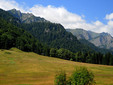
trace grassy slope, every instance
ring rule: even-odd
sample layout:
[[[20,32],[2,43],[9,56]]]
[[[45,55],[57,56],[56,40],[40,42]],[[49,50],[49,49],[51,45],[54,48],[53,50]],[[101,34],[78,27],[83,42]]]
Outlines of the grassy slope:
[[[31,52],[23,52],[15,48],[14,48],[10,50],[0,50],[0,85],[54,85],[54,76],[57,71],[61,69],[66,70],[69,76],[75,68],[77,66],[85,66],[89,69],[94,72],[95,76],[95,79],[97,83],[96,85],[113,85],[113,66],[96,65],[92,64],[81,63],[69,61],[60,59],[54,58],[43,56],[41,56]]]

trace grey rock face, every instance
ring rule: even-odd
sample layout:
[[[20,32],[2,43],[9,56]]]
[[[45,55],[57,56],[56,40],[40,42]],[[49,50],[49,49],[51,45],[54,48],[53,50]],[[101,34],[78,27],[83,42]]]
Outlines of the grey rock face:
[[[20,19],[22,23],[26,23],[39,22],[46,22],[48,21],[43,18],[34,16],[33,14],[29,13],[22,13],[18,10],[14,9],[7,11],[15,17],[19,19],[19,21]]]
[[[113,51],[113,38],[110,34],[106,33],[102,32],[104,33],[96,33],[91,31],[87,31],[82,29],[68,29],[66,30],[70,32],[74,35],[79,39],[85,39],[92,43],[96,46],[101,48],[112,49]]]

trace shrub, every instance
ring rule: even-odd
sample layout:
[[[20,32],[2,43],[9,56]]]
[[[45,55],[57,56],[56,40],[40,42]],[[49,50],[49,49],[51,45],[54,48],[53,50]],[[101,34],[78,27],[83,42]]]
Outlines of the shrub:
[[[66,85],[66,75],[65,71],[61,71],[57,73],[55,77],[55,85]]]
[[[92,72],[87,70],[87,68],[83,67],[80,67],[76,68],[76,69],[73,73],[70,78],[71,78],[71,85],[94,85],[95,84],[94,77],[94,76]]]
[[[92,72],[86,69],[88,68],[84,67],[77,67],[75,71],[72,73],[71,77],[69,77],[69,78],[66,82],[66,73],[63,71],[61,71],[58,73],[57,74],[55,77],[55,85],[95,85],[94,76]]]
[[[5,52],[5,54],[11,54],[11,52]]]

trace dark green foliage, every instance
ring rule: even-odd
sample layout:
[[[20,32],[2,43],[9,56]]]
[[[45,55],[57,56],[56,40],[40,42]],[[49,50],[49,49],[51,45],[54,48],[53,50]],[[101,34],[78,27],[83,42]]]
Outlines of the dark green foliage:
[[[53,48],[51,48],[50,51],[50,56],[53,57],[57,57],[57,49]]]
[[[113,55],[111,53],[107,53],[103,55],[103,54],[95,52],[96,53],[86,52],[87,53],[80,52],[76,52],[75,55],[75,57],[72,57],[72,59],[79,62],[83,62],[96,64],[100,64],[109,65],[113,65]]]
[[[44,46],[40,43],[30,34],[24,30],[15,26],[12,24],[1,18],[0,19],[0,49],[9,49],[13,47],[16,47],[20,49],[21,50],[30,52],[29,51],[37,52],[35,53],[41,54],[43,53],[45,55],[49,55],[49,48]]]
[[[0,17],[4,19],[9,22],[14,23],[16,25],[20,23],[21,23],[19,19],[14,17],[12,16],[14,15],[12,15],[6,11],[5,11],[1,9],[0,10]]]
[[[70,33],[66,32],[66,31],[62,25],[48,22],[37,22],[35,23],[27,24],[23,24],[23,26],[21,26],[22,28],[28,31],[34,36],[41,42],[43,42],[43,43],[48,45],[53,48],[59,48],[57,49],[62,48],[67,49],[73,52],[82,51],[80,50],[85,51],[86,51],[90,49],[91,50],[88,46],[87,48],[86,46],[81,44],[77,39],[77,38]]]
[[[113,65],[113,54],[112,56],[111,54],[110,59],[109,65]]]
[[[71,60],[69,59],[73,60],[74,55],[75,54],[70,51],[66,49],[60,48],[62,49],[58,49],[57,52],[57,57],[64,59]]]
[[[94,76],[92,72],[88,71],[87,68],[83,67],[80,67],[76,69],[73,73],[71,77],[71,84],[69,85],[91,85],[95,84],[94,80]]]
[[[57,74],[55,77],[55,85],[95,85],[94,76],[92,72],[86,69],[88,68],[84,67],[77,67],[76,69],[69,78],[69,79],[66,80],[66,73],[63,71],[62,71],[58,73]]]
[[[104,55],[103,58],[103,64],[106,65],[113,65],[113,63],[112,59],[113,55],[110,53],[108,53]]]
[[[66,73],[63,71],[61,71],[57,73],[55,77],[55,85],[66,85]]]
[[[86,59],[83,52],[77,52],[75,55],[75,61],[81,62],[85,62]]]

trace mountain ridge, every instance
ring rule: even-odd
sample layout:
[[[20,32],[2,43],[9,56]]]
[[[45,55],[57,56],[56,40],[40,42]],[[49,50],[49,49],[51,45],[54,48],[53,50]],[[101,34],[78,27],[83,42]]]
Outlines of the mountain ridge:
[[[46,19],[39,17],[34,16],[32,13],[23,13],[19,10],[13,9],[12,10],[8,10],[8,12],[17,18],[23,23],[27,23],[38,22],[48,22]]]
[[[82,42],[79,42],[77,38],[73,35],[72,34],[72,33],[67,32],[64,27],[60,24],[49,22],[51,21],[45,21],[47,22],[43,21],[41,21],[36,22],[32,22],[28,23],[22,22],[20,25],[20,27],[24,29],[30,33],[35,37],[41,42],[50,46],[51,47],[60,49],[58,48],[62,48],[67,49],[73,52],[81,51],[85,51],[89,50],[89,49],[93,51],[92,48],[88,47],[90,46],[86,46],[83,44],[80,43]],[[9,11],[7,11],[15,17],[19,19],[21,19],[21,16],[17,17],[18,13],[16,16],[15,13]]]
[[[89,51],[87,50],[94,52],[92,51],[97,51],[97,50],[94,49],[98,49],[97,48],[90,44],[91,45],[89,45],[85,43],[85,44],[77,39],[76,36],[72,36],[74,35],[70,33],[66,31],[66,30],[61,24],[53,23],[49,21],[39,21],[37,22],[30,22],[28,23],[22,22],[19,26],[24,29],[30,33],[35,37],[41,42],[44,44],[46,44],[51,47],[55,48],[59,48],[57,49],[62,48],[67,49],[73,52],[82,51]],[[14,14],[13,14],[8,11],[11,14],[15,17],[19,19],[22,17],[20,16],[17,17],[14,12]],[[99,52],[101,52],[100,49],[98,50]],[[18,12],[18,10],[14,10],[17,12]],[[25,12],[24,14],[27,16],[27,15]],[[20,14],[23,14],[20,12],[19,10]],[[33,15],[31,14],[31,16],[35,16]],[[102,52],[106,52],[107,51],[103,51]],[[37,18],[36,16],[35,18]],[[93,47],[95,48],[92,48]]]
[[[108,33],[103,32],[101,33],[96,33],[91,31],[87,31],[82,29],[68,29],[66,30],[70,32],[77,37],[79,39],[85,39],[92,43],[96,46],[100,48],[103,48],[113,50],[113,37]]]

